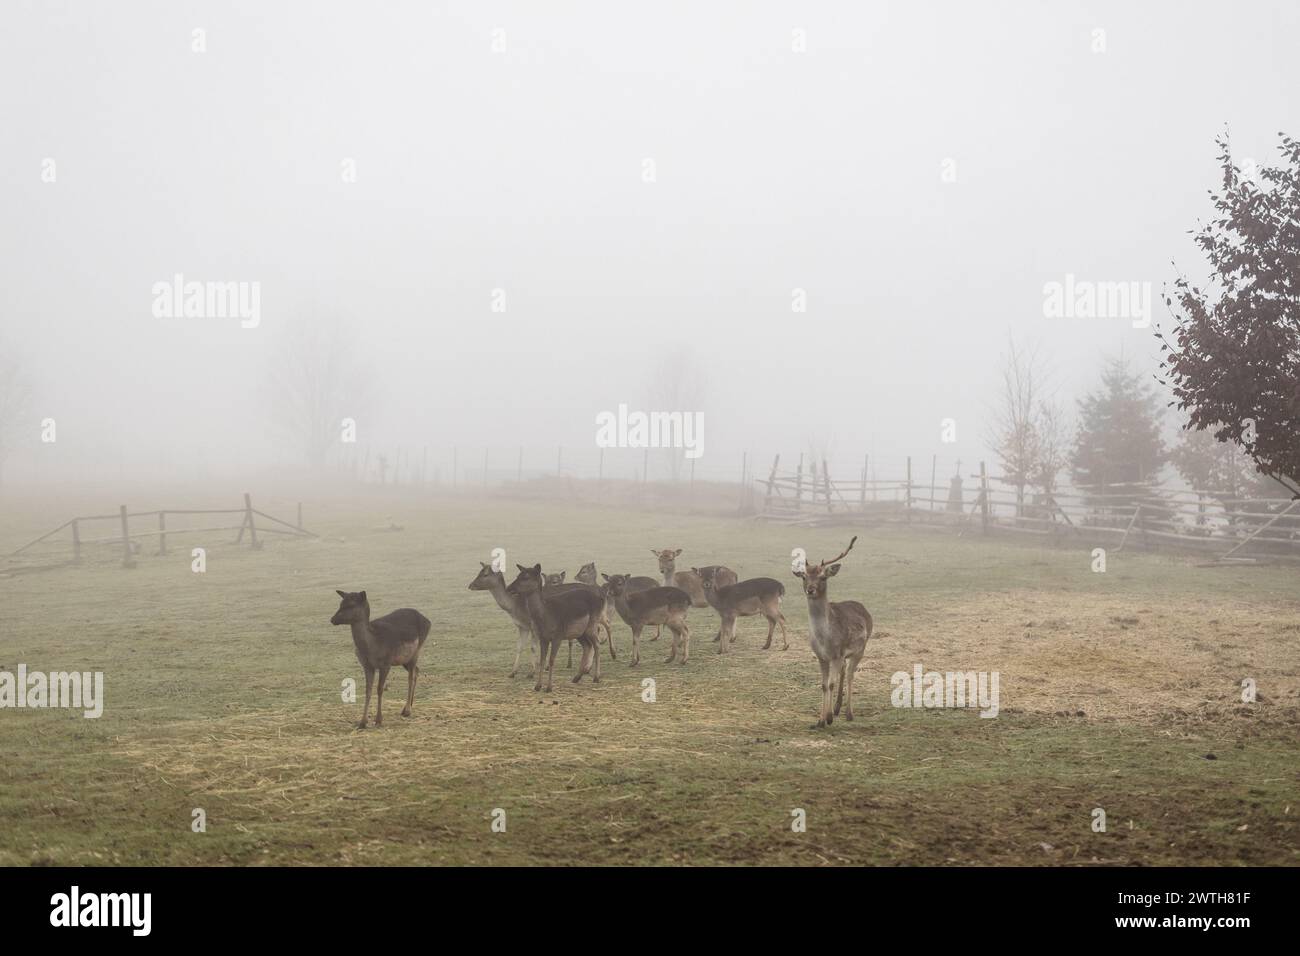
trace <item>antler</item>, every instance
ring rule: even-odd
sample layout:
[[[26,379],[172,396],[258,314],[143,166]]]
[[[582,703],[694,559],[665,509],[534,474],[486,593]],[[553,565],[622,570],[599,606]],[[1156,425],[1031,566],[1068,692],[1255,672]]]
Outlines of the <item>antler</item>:
[[[821,568],[834,563],[845,557],[852,549],[858,537],[855,535],[850,542],[849,546],[839,555],[835,558],[829,560],[823,560],[819,565]]]

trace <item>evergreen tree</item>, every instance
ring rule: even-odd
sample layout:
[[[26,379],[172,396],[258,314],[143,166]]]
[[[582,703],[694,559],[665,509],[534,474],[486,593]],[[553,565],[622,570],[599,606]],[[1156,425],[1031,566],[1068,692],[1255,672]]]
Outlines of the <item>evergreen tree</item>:
[[[1160,398],[1150,386],[1143,382],[1141,373],[1131,372],[1124,359],[1111,359],[1103,370],[1100,388],[1079,401],[1079,426],[1071,461],[1074,482],[1081,485],[1109,485],[1153,480],[1168,457],[1161,434],[1160,419]]]

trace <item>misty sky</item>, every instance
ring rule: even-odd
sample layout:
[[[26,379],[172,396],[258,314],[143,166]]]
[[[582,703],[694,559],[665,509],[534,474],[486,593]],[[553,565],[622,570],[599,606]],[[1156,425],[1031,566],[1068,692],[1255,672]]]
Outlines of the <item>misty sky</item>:
[[[850,469],[871,446],[885,466],[908,455],[978,458],[1006,336],[1040,344],[1067,399],[1092,383],[1101,357],[1120,352],[1154,367],[1153,333],[1123,318],[1045,319],[1042,284],[1072,273],[1087,280],[1153,282],[1207,271],[1188,238],[1218,181],[1215,136],[1230,127],[1235,156],[1273,162],[1278,131],[1300,134],[1300,5],[1293,3],[1026,3],[997,3],[6,3],[0,33],[0,337],[25,355],[35,393],[31,417],[58,420],[58,449],[31,448],[14,469],[30,477],[34,455],[84,472],[148,469],[165,457],[180,471],[232,471],[282,460],[271,425],[277,343],[291,322],[341,315],[379,381],[358,427],[375,444],[593,449],[594,415],[623,402],[645,408],[660,356],[685,346],[707,381],[705,466],[737,473],[740,452],[797,454],[814,439]],[[178,273],[189,279],[261,282],[261,326],[244,330],[236,318],[155,318],[150,287]],[[958,444],[939,445],[941,418],[957,418]],[[793,288],[807,290],[808,313],[791,314]],[[490,311],[492,289],[506,290],[507,312]],[[193,29],[206,30],[206,53],[191,52]],[[792,30],[806,30],[807,52],[792,52]],[[45,159],[56,160],[56,182],[41,181]],[[346,158],[356,160],[356,183],[341,180]],[[653,159],[658,181],[643,182],[643,160]],[[955,160],[956,182],[943,182],[944,160]],[[494,29],[504,30],[506,52],[493,52]]]

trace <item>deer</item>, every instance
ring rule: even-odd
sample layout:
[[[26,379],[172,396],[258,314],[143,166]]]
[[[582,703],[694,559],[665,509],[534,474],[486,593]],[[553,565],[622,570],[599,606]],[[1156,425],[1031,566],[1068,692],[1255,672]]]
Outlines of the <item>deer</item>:
[[[613,600],[619,614],[632,630],[633,651],[629,666],[637,666],[639,662],[639,640],[642,629],[648,624],[666,625],[673,634],[671,653],[664,663],[672,663],[677,656],[679,645],[681,650],[680,664],[685,665],[688,659],[690,631],[685,617],[691,605],[690,595],[677,587],[657,586],[647,589],[628,591],[631,575],[602,575],[606,582],[606,592]]]
[[[595,566],[593,562],[586,565],[578,572],[580,576],[590,569],[588,576],[593,579],[590,581],[576,580],[570,583],[565,583],[566,571],[543,574],[543,589],[550,594],[582,587],[593,589],[605,596],[604,593],[594,580]],[[611,658],[617,659],[616,651],[609,620],[608,602],[599,624],[604,630],[609,642]],[[568,643],[568,657],[567,668],[572,669],[572,648],[574,638],[569,638]]]
[[[682,549],[666,549],[659,551],[652,549],[658,560],[660,572],[663,576],[665,586],[677,586],[691,595],[693,607],[700,608],[709,606],[703,587],[702,571],[707,570],[715,576],[716,586],[723,586],[736,583],[738,578],[734,571],[722,565],[708,565],[704,569],[692,567],[689,571],[675,571],[675,559],[682,554]],[[713,639],[715,643],[720,639],[721,631]]]
[[[720,614],[719,654],[725,653],[728,645],[736,640],[735,626],[737,618],[761,614],[767,619],[769,628],[764,650],[770,649],[776,626],[780,625],[783,642],[782,650],[788,649],[786,622],[780,608],[785,589],[782,583],[771,578],[761,577],[721,586],[717,580],[718,574],[706,568],[699,569],[707,601]]]
[[[531,623],[522,598],[508,594],[504,575],[489,564],[481,562],[481,569],[477,576],[470,582],[468,589],[477,591],[488,590],[501,608],[507,613],[518,630],[518,638],[513,666],[508,676],[514,678],[518,672],[521,655],[525,647],[530,647],[531,661],[534,673],[537,667],[537,640],[532,636]]]
[[[516,564],[519,574],[507,588],[508,594],[522,598],[529,617],[531,630],[539,645],[538,667],[534,691],[543,691],[543,670],[545,670],[545,692],[551,691],[555,655],[562,640],[572,637],[578,639],[584,648],[579,668],[572,680],[576,684],[594,665],[593,682],[600,681],[598,628],[605,612],[605,597],[597,588],[582,587],[545,594],[541,564],[529,568]]]
[[[374,723],[375,727],[382,727],[382,700],[390,668],[396,664],[405,667],[408,673],[408,693],[401,717],[411,716],[418,673],[418,657],[432,624],[421,612],[409,608],[402,608],[371,621],[367,591],[352,592],[336,591],[341,600],[340,606],[331,619],[331,625],[350,625],[357,658],[365,673],[366,691],[363,715],[358,725],[359,729],[366,729],[373,684],[378,672],[378,690]]]
[[[827,581],[839,572],[841,566],[838,562],[851,551],[856,541],[856,535],[839,557],[794,571],[795,576],[801,578],[808,603],[810,627],[809,643],[820,664],[822,679],[822,701],[818,720],[813,729],[831,725],[835,716],[840,713],[842,703],[846,703],[845,720],[853,720],[853,680],[873,627],[872,617],[863,604],[856,601],[829,602],[827,598]],[[831,701],[833,694],[836,698],[832,709]]]

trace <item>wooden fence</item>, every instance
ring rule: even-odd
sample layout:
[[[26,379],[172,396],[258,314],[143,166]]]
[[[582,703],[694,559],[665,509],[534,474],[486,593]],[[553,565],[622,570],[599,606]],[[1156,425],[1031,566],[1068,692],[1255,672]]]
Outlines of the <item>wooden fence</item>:
[[[872,480],[866,459],[858,476],[833,478],[825,461],[805,464],[802,457],[793,471],[781,472],[778,454],[766,478],[754,478],[759,520],[805,525],[891,522],[951,526],[961,534],[1007,532],[1054,539],[1073,538],[1116,546],[1169,547],[1201,550],[1227,559],[1249,548],[1252,553],[1300,558],[1300,498],[1237,498],[1214,492],[1141,483],[1061,487],[1048,493],[989,475],[982,461],[978,473],[938,479],[932,458],[927,482],[914,472],[912,459],[907,459],[906,473],[901,479]]]
[[[244,507],[228,509],[167,509],[132,513],[126,505],[121,505],[117,514],[77,516],[17,549],[9,556],[11,560],[29,552],[39,544],[58,541],[56,535],[70,528],[71,563],[82,563],[84,550],[92,546],[105,545],[112,549],[121,548],[123,566],[134,566],[139,540],[156,536],[160,555],[168,554],[168,536],[202,533],[207,534],[225,531],[239,531],[235,543],[242,543],[247,533],[251,549],[261,549],[259,535],[278,534],[302,537],[318,537],[302,526],[302,504],[298,504],[296,524],[253,508],[250,494],[244,493]],[[221,524],[206,527],[168,526],[167,517],[174,516],[242,515],[239,524]],[[109,521],[117,526],[115,533],[83,538],[83,528],[93,527]],[[156,527],[145,530],[131,530],[131,519],[156,518]],[[271,524],[257,525],[257,517]]]

